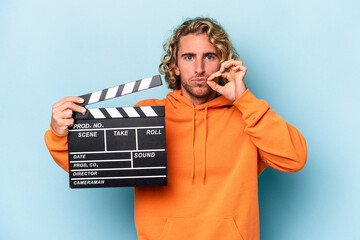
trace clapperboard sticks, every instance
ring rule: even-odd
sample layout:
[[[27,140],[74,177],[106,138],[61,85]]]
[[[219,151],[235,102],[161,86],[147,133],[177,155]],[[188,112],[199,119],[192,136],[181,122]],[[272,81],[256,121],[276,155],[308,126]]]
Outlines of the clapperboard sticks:
[[[71,188],[113,187],[132,186],[162,186],[167,185],[166,150],[165,125],[165,115],[164,106],[145,106],[143,107],[127,107],[87,109],[86,114],[74,113],[74,126],[69,129],[68,141],[69,149],[69,179]],[[90,104],[117,97],[162,85],[161,77],[155,76],[80,96],[85,100],[84,106]]]

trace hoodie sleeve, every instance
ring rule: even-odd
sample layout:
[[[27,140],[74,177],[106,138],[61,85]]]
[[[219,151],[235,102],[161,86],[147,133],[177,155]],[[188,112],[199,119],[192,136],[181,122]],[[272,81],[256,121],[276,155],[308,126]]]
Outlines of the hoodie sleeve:
[[[145,99],[147,100],[143,100],[139,102],[134,105],[135,107],[140,106],[154,106],[165,105],[165,99],[160,100],[158,99]]]
[[[69,172],[68,150],[67,134],[63,135],[59,135],[54,132],[51,128],[50,129],[46,131],[45,136],[44,135],[46,145],[51,155],[57,164],[66,171]]]
[[[267,166],[285,172],[295,172],[301,170],[306,163],[307,153],[306,141],[300,132],[294,127],[286,122],[270,108],[268,103],[266,101],[257,99],[248,89],[233,103],[242,113],[242,117],[246,125],[245,131],[249,136],[253,143],[257,146],[259,155],[259,175]]]

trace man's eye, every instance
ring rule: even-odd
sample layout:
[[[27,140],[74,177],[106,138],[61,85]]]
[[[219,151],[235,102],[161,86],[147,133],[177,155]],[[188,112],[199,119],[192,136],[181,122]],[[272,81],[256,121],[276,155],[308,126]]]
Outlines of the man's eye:
[[[192,60],[193,58],[193,56],[185,56],[185,59],[188,60]]]
[[[206,56],[206,59],[209,60],[213,60],[214,58],[214,56],[210,55]]]

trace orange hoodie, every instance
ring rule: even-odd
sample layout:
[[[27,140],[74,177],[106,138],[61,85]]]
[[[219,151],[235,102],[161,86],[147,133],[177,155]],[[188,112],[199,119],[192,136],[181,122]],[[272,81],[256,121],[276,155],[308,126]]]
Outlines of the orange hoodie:
[[[270,108],[267,102],[258,99],[248,90],[238,99],[233,103],[221,96],[211,101],[196,107],[182,95],[180,90],[176,90],[167,95],[165,100],[150,99],[139,102],[137,106],[165,105],[168,182],[168,186],[158,187],[135,187],[135,223],[139,239],[179,240],[190,239],[201,240],[218,239],[231,239],[248,240],[259,239],[258,186],[258,175],[268,166],[284,172],[292,172],[300,170],[305,165],[307,152],[305,140],[298,130],[287,123]],[[57,163],[68,172],[67,136],[58,136],[52,130],[48,130],[45,135],[45,140],[51,154]]]

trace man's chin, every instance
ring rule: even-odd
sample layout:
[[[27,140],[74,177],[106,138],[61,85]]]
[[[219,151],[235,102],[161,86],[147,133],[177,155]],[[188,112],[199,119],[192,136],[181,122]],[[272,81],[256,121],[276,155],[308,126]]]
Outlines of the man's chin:
[[[190,94],[198,98],[203,98],[208,96],[213,92],[215,92],[207,85],[205,86],[197,87],[193,88],[190,92]]]
[[[206,82],[205,83],[197,84],[182,84],[182,88],[192,96],[198,98],[204,98],[208,97],[214,92]]]

